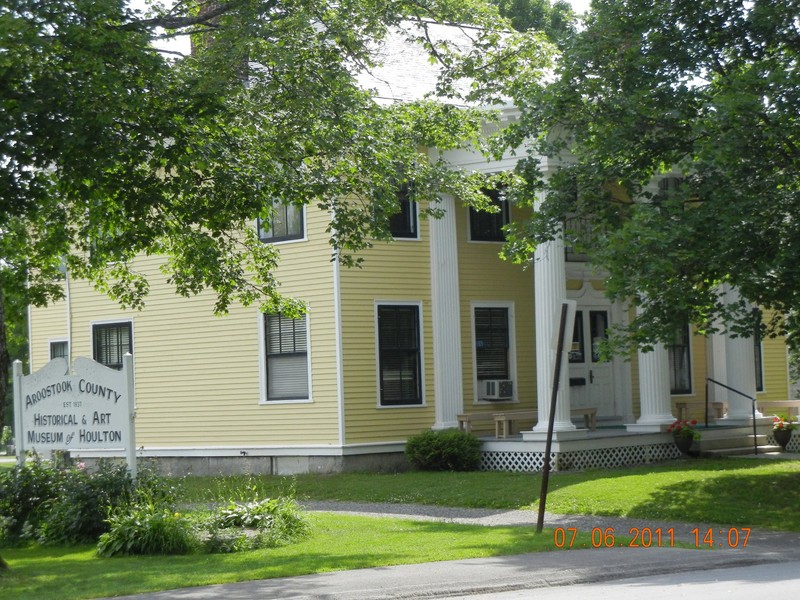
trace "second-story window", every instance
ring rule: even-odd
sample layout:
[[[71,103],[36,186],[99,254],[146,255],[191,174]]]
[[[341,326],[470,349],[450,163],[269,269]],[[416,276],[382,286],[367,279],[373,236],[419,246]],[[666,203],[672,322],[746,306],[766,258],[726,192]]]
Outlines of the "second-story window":
[[[398,194],[399,212],[392,215],[389,219],[389,230],[394,238],[416,239],[418,236],[416,203],[410,199],[409,188],[406,184],[399,188]]]
[[[291,240],[300,239],[304,238],[304,228],[303,207],[292,204],[287,205],[278,202],[274,202],[272,208],[272,218],[269,223],[259,218],[257,222],[259,237],[262,242],[268,243]]]
[[[501,190],[493,189],[495,190],[484,190],[484,192],[491,200],[491,204],[497,208],[498,212],[489,212],[476,210],[472,207],[469,208],[470,241],[486,241],[501,242],[505,241],[505,235],[503,231],[503,226],[509,223],[509,209],[508,202],[502,198]]]

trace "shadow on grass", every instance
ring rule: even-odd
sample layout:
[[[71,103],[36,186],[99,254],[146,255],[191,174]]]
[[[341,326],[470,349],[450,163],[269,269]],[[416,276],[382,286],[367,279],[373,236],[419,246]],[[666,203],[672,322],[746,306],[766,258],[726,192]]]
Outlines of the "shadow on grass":
[[[730,525],[800,531],[800,473],[769,473],[765,474],[738,474],[701,481],[689,481],[672,484],[653,492],[648,501],[637,504],[628,514],[632,517],[649,517],[658,511],[664,518],[692,522],[709,522]]]
[[[637,467],[623,470],[560,474],[552,479],[550,489],[556,499],[556,512],[586,512],[590,514],[695,522],[704,522],[793,531],[800,531],[800,461],[775,461],[746,459],[681,460],[673,464]],[[548,495],[548,509],[552,506]]]

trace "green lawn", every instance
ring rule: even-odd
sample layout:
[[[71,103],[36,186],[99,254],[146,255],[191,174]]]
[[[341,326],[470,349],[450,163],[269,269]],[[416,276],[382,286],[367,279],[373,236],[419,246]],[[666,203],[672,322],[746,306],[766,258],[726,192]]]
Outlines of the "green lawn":
[[[313,533],[306,541],[286,547],[230,555],[97,559],[92,548],[3,548],[1,553],[11,566],[11,572],[2,576],[2,598],[57,597],[64,600],[127,594],[189,586],[375,566],[508,554],[554,549],[552,531],[537,537],[531,527],[482,527],[388,519],[373,519],[333,514],[312,514]],[[800,531],[800,460],[721,459],[676,461],[665,465],[573,473],[553,473],[546,507],[552,512],[628,516],[643,519],[668,519]],[[191,478],[182,479],[186,503],[273,496],[292,491],[299,500],[344,500],[366,502],[417,503],[450,506],[536,509],[541,480],[538,475],[503,473],[410,473],[394,474],[345,474],[328,476]]]
[[[622,516],[650,519],[670,519],[800,531],[800,456],[797,460],[756,460],[748,458],[729,458],[714,460],[681,460],[665,464],[619,469],[552,473],[546,508],[555,513]],[[261,496],[272,496],[293,489],[299,500],[336,500],[374,502],[414,503],[447,506],[502,508],[537,508],[541,482],[540,475],[513,473],[442,473],[411,472],[395,474],[379,474],[303,475],[291,477],[273,477],[187,478],[184,482],[187,497],[196,502],[242,496],[249,489],[255,489]]]
[[[553,533],[549,531],[537,536],[531,528],[509,527],[485,527],[319,513],[311,515],[312,535],[302,542],[287,547],[232,554],[214,555],[96,558],[93,547],[2,549],[2,554],[12,569],[0,579],[3,599],[30,598],[56,598],[64,600],[122,595],[192,586],[307,574],[339,570],[554,550]],[[588,532],[582,532],[575,545],[591,544]]]

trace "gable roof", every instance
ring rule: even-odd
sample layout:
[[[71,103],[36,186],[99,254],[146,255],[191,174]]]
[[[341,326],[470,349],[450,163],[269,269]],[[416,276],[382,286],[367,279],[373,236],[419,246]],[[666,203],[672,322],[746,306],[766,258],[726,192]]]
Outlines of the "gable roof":
[[[442,68],[437,62],[432,62],[430,53],[420,40],[427,39],[435,45],[444,44],[460,52],[467,52],[473,45],[471,34],[477,31],[475,27],[459,25],[437,23],[430,21],[405,21],[398,27],[393,29],[379,44],[377,51],[378,66],[358,73],[357,80],[362,87],[373,91],[377,101],[387,103],[417,101],[434,94]],[[464,92],[468,84],[465,81],[462,86]]]

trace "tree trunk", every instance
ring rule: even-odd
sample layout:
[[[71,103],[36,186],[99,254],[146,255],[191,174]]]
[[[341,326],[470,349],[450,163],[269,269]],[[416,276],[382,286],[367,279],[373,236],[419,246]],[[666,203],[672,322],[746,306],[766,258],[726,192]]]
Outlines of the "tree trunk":
[[[4,300],[2,285],[0,285],[0,433],[3,429],[7,402],[7,395],[9,387],[10,357],[9,357]]]

